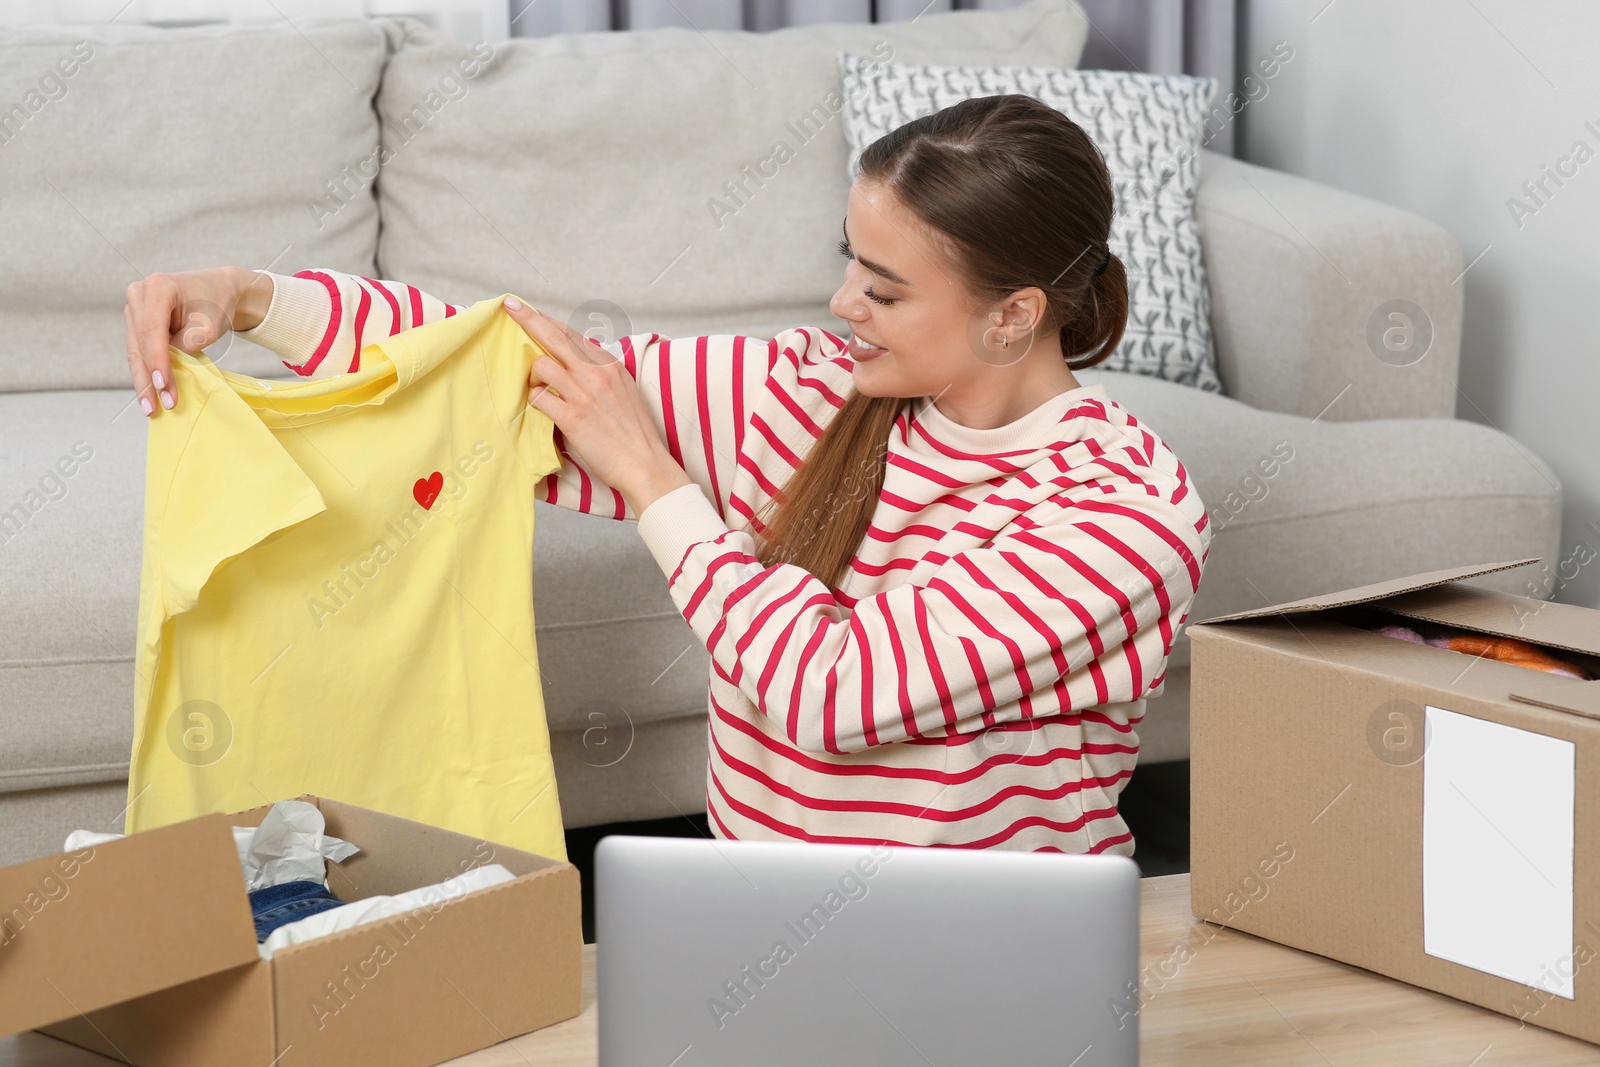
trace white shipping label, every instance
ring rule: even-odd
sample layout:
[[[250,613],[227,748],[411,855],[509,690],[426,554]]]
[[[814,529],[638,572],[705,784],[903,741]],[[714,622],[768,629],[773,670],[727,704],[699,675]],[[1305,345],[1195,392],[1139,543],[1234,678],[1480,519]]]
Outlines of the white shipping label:
[[[1423,934],[1426,953],[1569,999],[1574,998],[1573,889],[1575,747],[1572,742],[1429,706],[1426,710],[1423,815]]]

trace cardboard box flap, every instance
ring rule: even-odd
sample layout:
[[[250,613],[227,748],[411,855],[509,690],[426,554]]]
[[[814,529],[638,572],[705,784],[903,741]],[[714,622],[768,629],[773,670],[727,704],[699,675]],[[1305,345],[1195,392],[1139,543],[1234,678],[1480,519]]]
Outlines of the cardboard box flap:
[[[218,812],[72,852],[60,853],[0,869],[0,1037],[57,1022],[258,960],[253,920],[228,818]]]
[[[1557,676],[1536,679],[1518,686],[1518,691],[1509,694],[1510,699],[1555,710],[1569,712],[1600,720],[1600,680],[1588,681]]]
[[[1383,610],[1422,620],[1516,639],[1537,645],[1600,656],[1600,612],[1576,605],[1545,601],[1468,586],[1446,586],[1401,595],[1384,604]]]
[[[1319,611],[1369,602],[1538,562],[1541,557],[1531,557],[1518,560],[1445,569],[1397,579],[1392,579],[1348,590],[1318,595],[1295,601],[1208,618],[1201,621],[1201,625]]]

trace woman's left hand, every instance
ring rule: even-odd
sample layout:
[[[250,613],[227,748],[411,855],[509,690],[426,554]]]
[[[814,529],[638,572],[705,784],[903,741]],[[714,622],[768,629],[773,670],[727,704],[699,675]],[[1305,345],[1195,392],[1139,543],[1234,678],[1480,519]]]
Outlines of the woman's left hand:
[[[661,495],[692,482],[681,466],[671,457],[635,381],[622,362],[572,328],[510,297],[503,303],[507,312],[548,354],[535,360],[529,380],[529,403],[552,419],[587,470],[622,494],[636,518]]]

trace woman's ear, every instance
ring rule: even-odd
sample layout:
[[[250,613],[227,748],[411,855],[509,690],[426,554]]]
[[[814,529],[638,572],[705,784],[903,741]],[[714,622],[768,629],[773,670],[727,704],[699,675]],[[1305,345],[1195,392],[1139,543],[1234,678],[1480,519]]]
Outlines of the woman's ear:
[[[1001,324],[1021,329],[1024,333],[1031,331],[1044,320],[1044,315],[1047,305],[1047,299],[1043,291],[1036,287],[1030,287],[1016,291],[1009,295],[1002,304],[1003,320]]]

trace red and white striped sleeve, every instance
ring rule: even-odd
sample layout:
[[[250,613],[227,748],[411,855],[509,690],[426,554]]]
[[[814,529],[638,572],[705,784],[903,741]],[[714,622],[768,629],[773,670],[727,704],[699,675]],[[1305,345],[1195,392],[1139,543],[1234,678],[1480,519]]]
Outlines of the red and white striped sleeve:
[[[360,370],[359,359],[363,346],[426,323],[451,316],[465,309],[432,296],[411,285],[326,270],[302,270],[291,276],[271,274],[275,289],[265,317],[252,330],[236,331],[237,336],[274,350],[287,368],[304,377],[327,377]]]
[[[1010,719],[1060,714],[1147,696],[1161,681],[1167,656],[1198,585],[1208,537],[1176,507],[1139,489],[1107,494],[1105,485],[1087,485],[1079,501],[1057,498],[1048,521],[1022,521],[987,546],[950,557],[922,586],[908,582],[846,607],[821,580],[796,565],[761,566],[750,534],[730,529],[695,486],[685,486],[653,502],[640,519],[640,533],[668,576],[674,602],[710,651],[715,672],[737,687],[802,751],[841,754],[932,733],[969,732]]]
[[[621,360],[636,381],[670,454],[723,516],[729,515],[729,493],[751,408],[769,370],[770,341],[730,334],[670,339],[654,333],[636,333],[598,347]],[[635,519],[620,493],[596,479],[581,463],[573,462],[557,430],[556,440],[565,462],[543,482],[540,498],[585,512],[621,519]]]
[[[638,383],[671,454],[724,515],[750,406],[771,365],[771,342],[737,335],[718,335],[670,339],[654,333],[638,333],[596,347],[623,361]],[[237,334],[276,352],[291,370],[308,377],[326,377],[359,369],[360,346],[465,310],[404,283],[378,280],[327,270],[303,270],[291,276],[272,274],[275,289],[267,313],[255,328]],[[556,440],[564,465],[537,484],[535,497],[579,511],[620,519],[634,518],[620,493],[600,480],[567,450],[558,430]]]

